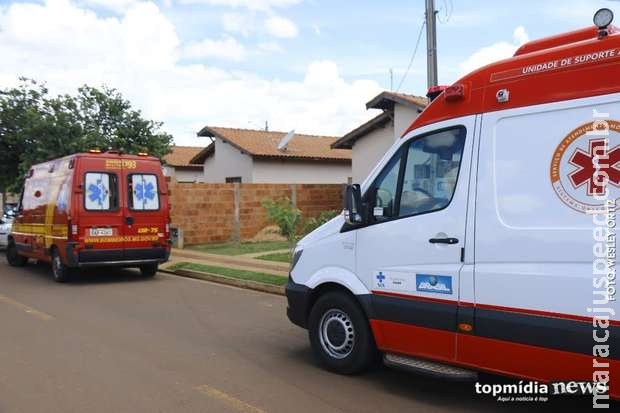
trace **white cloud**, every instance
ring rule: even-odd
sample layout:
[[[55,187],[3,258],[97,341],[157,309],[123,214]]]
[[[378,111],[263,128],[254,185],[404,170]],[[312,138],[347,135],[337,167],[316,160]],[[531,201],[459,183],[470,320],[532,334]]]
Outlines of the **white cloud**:
[[[265,20],[265,28],[267,32],[277,37],[284,38],[293,38],[297,36],[299,31],[295,23],[288,19],[278,16],[271,16]]]
[[[259,52],[261,52],[267,54],[277,53],[281,53],[284,51],[280,45],[278,43],[274,42],[261,42],[263,43],[259,43],[257,47]]]
[[[528,41],[528,36],[523,26],[518,26],[513,33],[513,41],[511,42],[504,41],[496,43],[490,46],[483,47],[460,64],[460,77],[476,69],[496,61],[511,57],[519,47]]]
[[[205,4],[235,8],[244,8],[252,10],[268,10],[272,8],[285,7],[300,3],[303,0],[179,0],[180,3],[185,4]]]
[[[217,58],[238,61],[244,60],[247,54],[245,47],[235,39],[229,36],[226,36],[221,39],[205,39],[199,42],[192,42],[185,46],[182,52],[182,57],[190,59]]]
[[[141,0],[78,0],[78,3],[96,7],[103,9],[110,10],[118,13],[122,13],[126,11],[129,7],[139,2]]]
[[[255,28],[255,24],[251,16],[235,13],[227,13],[222,16],[222,23],[224,30],[230,33],[234,33],[241,34],[247,37]]]
[[[327,61],[316,62],[310,65],[303,79],[286,81],[266,78],[254,73],[228,70],[196,63],[186,64],[181,60],[185,47],[180,44],[175,28],[154,3],[139,3],[130,7],[122,17],[100,18],[95,13],[81,9],[65,0],[47,0],[44,4],[14,3],[0,10],[0,89],[16,84],[18,75],[45,81],[53,93],[74,93],[77,87],[85,83],[95,86],[106,85],[117,88],[148,118],[164,121],[166,130],[174,134],[178,144],[198,144],[205,143],[194,136],[204,124],[247,127],[249,121],[268,121],[273,129],[283,130],[297,129],[300,133],[343,134],[371,116],[364,108],[364,103],[381,90],[376,82],[363,80],[348,82],[342,78],[335,63]]]

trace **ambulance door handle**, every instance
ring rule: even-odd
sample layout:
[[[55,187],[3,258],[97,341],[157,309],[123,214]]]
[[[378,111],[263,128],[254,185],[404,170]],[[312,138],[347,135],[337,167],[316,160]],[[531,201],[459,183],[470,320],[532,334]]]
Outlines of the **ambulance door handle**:
[[[429,239],[429,242],[433,244],[437,244],[439,243],[443,244],[447,244],[451,245],[458,244],[459,240],[456,238],[451,238],[447,237],[449,238],[433,238]]]

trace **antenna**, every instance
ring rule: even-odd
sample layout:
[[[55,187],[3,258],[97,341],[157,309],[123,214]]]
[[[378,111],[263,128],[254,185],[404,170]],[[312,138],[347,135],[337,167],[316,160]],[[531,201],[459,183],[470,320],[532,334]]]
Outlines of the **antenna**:
[[[287,134],[283,138],[278,145],[277,149],[281,151],[287,150],[286,149],[287,145],[288,145],[295,135],[295,130],[293,129]]]

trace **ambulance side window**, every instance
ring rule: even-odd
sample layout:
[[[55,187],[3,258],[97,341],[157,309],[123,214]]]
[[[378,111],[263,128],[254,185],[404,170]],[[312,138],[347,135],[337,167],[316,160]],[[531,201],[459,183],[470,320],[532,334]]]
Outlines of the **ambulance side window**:
[[[118,209],[118,180],[116,175],[110,173],[90,172],[85,174],[84,185],[84,208],[88,211],[108,211]]]
[[[374,219],[378,222],[385,221],[395,216],[397,209],[397,201],[396,197],[398,190],[398,184],[400,169],[402,158],[400,150],[388,163],[380,174],[376,179],[370,190],[368,195],[370,199]]]
[[[157,176],[153,174],[133,174],[129,176],[129,206],[131,210],[140,211],[156,211],[160,209],[159,194],[159,188]]]
[[[437,211],[448,206],[454,193],[460,168],[466,133],[465,128],[460,127],[437,132],[412,141],[406,150],[406,164],[403,176],[402,190],[400,200],[399,217],[408,216]]]

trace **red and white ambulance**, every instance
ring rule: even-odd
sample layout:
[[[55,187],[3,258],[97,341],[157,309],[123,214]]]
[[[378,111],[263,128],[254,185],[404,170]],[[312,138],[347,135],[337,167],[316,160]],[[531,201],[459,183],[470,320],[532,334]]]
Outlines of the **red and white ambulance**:
[[[66,281],[73,269],[97,266],[128,267],[139,267],[144,276],[155,276],[159,264],[167,261],[170,253],[169,210],[167,188],[159,159],[143,154],[135,156],[112,151],[106,152],[93,151],[74,155],[33,166],[28,174],[7,246],[7,258],[10,265],[22,266],[32,259],[51,263],[55,280],[59,282]]]
[[[529,42],[508,59],[480,68],[442,91],[380,161],[363,184],[348,187],[345,213],[303,238],[296,247],[287,291],[289,319],[308,330],[313,351],[327,368],[342,373],[362,372],[379,353],[387,364],[454,377],[467,377],[480,370],[545,382],[566,381],[611,382],[610,395],[620,397],[620,307],[615,297],[615,217],[620,191],[620,33],[611,23],[610,10],[601,10],[594,19],[598,26]]]

